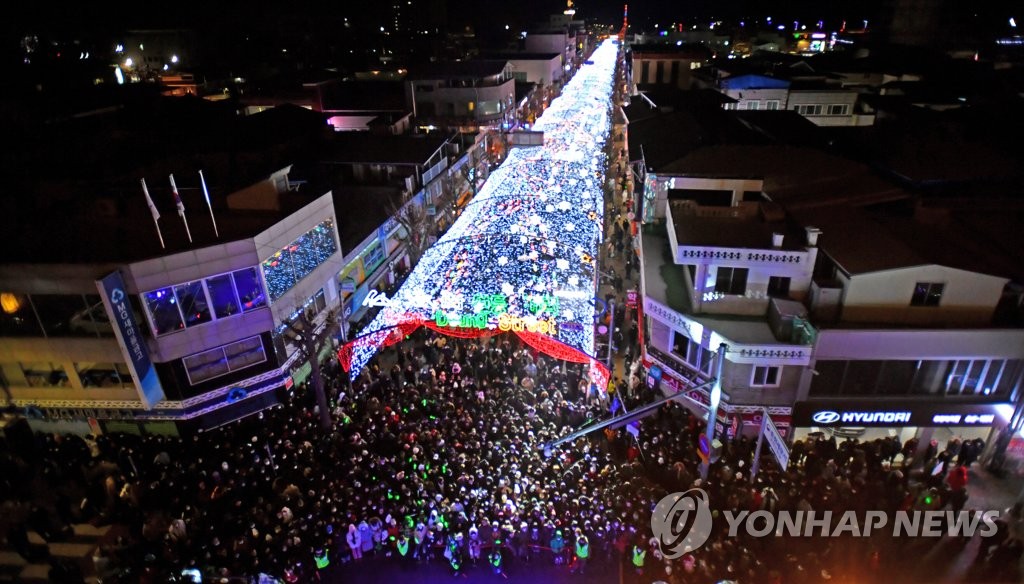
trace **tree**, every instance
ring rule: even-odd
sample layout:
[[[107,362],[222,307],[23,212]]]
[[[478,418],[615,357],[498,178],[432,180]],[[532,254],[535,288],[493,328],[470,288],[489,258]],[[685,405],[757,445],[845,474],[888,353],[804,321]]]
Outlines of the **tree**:
[[[315,393],[320,416],[321,426],[326,431],[330,431],[332,424],[319,361],[319,355],[320,347],[328,336],[331,322],[336,317],[333,312],[329,315],[327,325],[320,334],[316,333],[315,327],[304,308],[300,308],[296,318],[290,320],[285,323],[295,334],[295,338],[299,345],[299,349],[302,353],[302,357],[309,360],[311,367],[310,382]]]
[[[429,246],[429,236],[431,232],[431,222],[423,205],[411,200],[399,209],[393,201],[388,203],[389,211],[391,215],[401,226],[404,230],[410,257],[411,265],[416,265]]]

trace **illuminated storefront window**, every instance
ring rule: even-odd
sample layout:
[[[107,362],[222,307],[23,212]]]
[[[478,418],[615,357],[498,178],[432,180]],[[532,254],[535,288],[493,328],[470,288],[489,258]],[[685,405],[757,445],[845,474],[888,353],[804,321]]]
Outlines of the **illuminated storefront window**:
[[[277,300],[337,251],[337,246],[334,236],[333,221],[326,220],[262,262],[263,271],[271,301]]]

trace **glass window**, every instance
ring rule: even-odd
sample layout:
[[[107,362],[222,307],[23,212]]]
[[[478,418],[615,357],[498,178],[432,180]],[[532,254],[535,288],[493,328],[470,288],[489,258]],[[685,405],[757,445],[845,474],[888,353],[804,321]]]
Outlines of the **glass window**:
[[[83,363],[74,363],[75,367],[84,388],[118,387],[132,383],[131,377],[126,377],[122,378],[117,366],[113,363],[95,363],[87,362]]]
[[[67,375],[63,368],[59,363],[42,362],[21,363],[26,383],[32,387],[65,387],[69,385]]]
[[[211,321],[212,317],[209,308],[203,286],[201,281],[196,281],[177,285],[173,288],[182,314],[184,317],[186,326],[193,326]]]
[[[87,294],[85,297],[85,304],[90,307],[89,315],[94,329],[97,335],[101,337],[114,337],[114,331],[101,298],[98,294]],[[133,312],[137,323],[144,321],[141,317],[142,312],[139,306],[138,297],[129,295],[129,298],[132,302]],[[73,321],[72,326],[74,329],[75,324]]]
[[[217,318],[225,318],[241,312],[240,304],[236,295],[235,288],[230,273],[206,279],[206,284],[213,310]]]
[[[983,378],[978,387],[978,392],[984,395],[990,395],[994,392],[1000,376],[1005,364],[1005,360],[992,360],[988,362],[988,367]]]
[[[753,371],[751,385],[764,387],[769,386],[773,387],[779,385],[780,379],[780,371],[781,367],[775,366],[754,366]]]
[[[0,336],[22,337],[27,336],[44,336],[28,295],[3,291],[0,295]]]
[[[918,362],[912,386],[912,393],[919,395],[933,395],[942,393],[955,365],[956,361],[936,360],[923,360]]]
[[[866,395],[875,394],[882,365],[882,361],[867,360],[866,361],[859,360],[855,361],[850,361],[846,371],[843,387],[843,393],[853,395]]]
[[[60,295],[32,294],[32,303],[47,336],[95,336],[88,310],[82,295]]]
[[[333,222],[328,220],[302,235],[288,246],[280,250],[262,262],[263,270],[271,300],[275,300],[280,297],[337,251],[337,247],[333,234]]]
[[[245,340],[225,347],[225,351],[229,367],[233,371],[244,368],[251,365],[262,362],[266,360],[261,338],[257,336]]]
[[[213,350],[186,357],[183,360],[190,383],[194,385],[212,378],[229,373],[227,361],[222,347]]]
[[[911,306],[926,306],[933,307],[939,305],[944,288],[944,284],[940,283],[923,283],[919,282],[915,286],[911,301]]]
[[[715,291],[723,294],[738,295],[744,295],[746,291],[746,283],[748,272],[748,268],[740,268],[718,267],[715,284]]]
[[[885,361],[883,364],[883,370],[878,380],[878,393],[886,395],[904,395],[909,393],[911,388],[913,377],[917,367],[917,361],[907,360],[900,360],[896,361]]]
[[[771,276],[769,280],[767,293],[770,297],[777,298],[788,298],[791,280],[791,277],[785,277]]]
[[[961,394],[966,395],[973,395],[980,392],[981,376],[984,370],[986,364],[986,360],[973,360],[964,382]]]
[[[265,306],[266,302],[265,294],[256,269],[254,268],[247,268],[233,272],[233,276],[237,295],[241,303],[242,311],[247,311]]]
[[[171,288],[163,288],[144,293],[144,297],[156,335],[162,335],[179,330],[185,327],[177,305],[177,301]]]
[[[815,373],[812,378],[810,392],[810,396],[818,396],[837,395],[841,394],[841,387],[847,363],[847,361],[818,361],[814,366],[813,372]]]
[[[995,394],[1002,396],[1010,396],[1016,382],[1022,366],[1022,360],[1015,359],[1006,361],[1001,373],[998,383],[995,388]]]
[[[260,336],[254,336],[225,346],[186,357],[183,360],[189,380],[192,385],[259,363],[266,361],[266,357]]]

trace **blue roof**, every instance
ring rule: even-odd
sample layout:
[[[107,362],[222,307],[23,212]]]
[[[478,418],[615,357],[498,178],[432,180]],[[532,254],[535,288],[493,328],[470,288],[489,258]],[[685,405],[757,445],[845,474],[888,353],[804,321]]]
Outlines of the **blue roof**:
[[[791,82],[761,75],[747,74],[725,78],[720,81],[720,86],[724,89],[732,89],[736,90],[745,89],[785,89],[789,87]]]

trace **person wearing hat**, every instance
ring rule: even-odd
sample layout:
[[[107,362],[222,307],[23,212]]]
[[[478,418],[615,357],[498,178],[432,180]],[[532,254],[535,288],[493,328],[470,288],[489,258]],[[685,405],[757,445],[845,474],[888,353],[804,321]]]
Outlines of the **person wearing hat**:
[[[481,553],[481,543],[479,533],[475,524],[469,528],[468,552],[470,560],[471,560],[475,566],[480,557]]]

